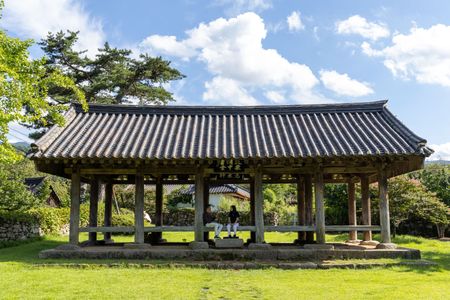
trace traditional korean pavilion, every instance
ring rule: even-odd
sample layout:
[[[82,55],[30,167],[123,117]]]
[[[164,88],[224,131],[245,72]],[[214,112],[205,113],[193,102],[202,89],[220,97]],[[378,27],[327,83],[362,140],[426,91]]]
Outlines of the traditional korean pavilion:
[[[211,229],[203,226],[202,214],[208,202],[208,186],[229,183],[250,185],[251,223],[240,228],[252,232],[251,243],[264,246],[266,231],[298,232],[299,242],[325,244],[325,232],[348,231],[350,240],[356,240],[356,231],[364,232],[363,242],[371,243],[373,231],[381,231],[381,248],[391,248],[389,208],[386,179],[422,168],[425,158],[433,152],[426,144],[426,140],[416,135],[397,119],[386,107],[387,101],[360,103],[311,105],[255,106],[136,106],[91,104],[86,112],[77,104],[73,104],[65,116],[65,126],[55,126],[33,145],[31,157],[40,171],[71,179],[70,244],[79,244],[79,232],[89,232],[91,242],[95,242],[99,233],[104,233],[106,242],[114,232],[134,232],[135,244],[144,244],[144,233],[153,232],[156,237],[167,231],[195,231],[194,245],[205,245],[205,232]],[[298,226],[274,226],[263,222],[263,183],[294,183],[298,186]],[[195,184],[195,224],[191,226],[165,226],[162,216],[163,205],[162,194],[164,184]],[[324,183],[348,183],[349,224],[325,225],[324,202]],[[111,227],[112,189],[115,184],[135,184],[135,224],[131,227]],[[144,226],[144,184],[156,184],[156,226]],[[85,228],[79,228],[80,186],[82,182],[90,184],[90,225]],[[378,225],[372,225],[369,183],[379,182],[380,218]],[[97,226],[97,208],[101,183],[105,185],[105,214],[104,227]],[[361,183],[362,223],[357,225],[355,193],[355,183]]]

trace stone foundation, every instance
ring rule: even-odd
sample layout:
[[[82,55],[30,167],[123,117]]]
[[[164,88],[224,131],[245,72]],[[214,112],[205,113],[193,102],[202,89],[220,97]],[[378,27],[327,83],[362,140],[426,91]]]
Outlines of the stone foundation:
[[[40,252],[39,258],[88,259],[157,259],[178,260],[211,261],[252,261],[256,260],[279,261],[310,261],[342,259],[366,259],[389,258],[420,259],[420,250],[403,248],[393,249],[365,249],[362,247],[352,247],[344,244],[340,245],[334,243],[334,249],[307,249],[296,246],[273,246],[267,249],[250,249],[246,248],[240,249],[192,249],[188,246],[156,246],[145,249],[128,249],[122,245],[108,246],[100,246],[86,247],[75,250],[67,250],[51,249]]]

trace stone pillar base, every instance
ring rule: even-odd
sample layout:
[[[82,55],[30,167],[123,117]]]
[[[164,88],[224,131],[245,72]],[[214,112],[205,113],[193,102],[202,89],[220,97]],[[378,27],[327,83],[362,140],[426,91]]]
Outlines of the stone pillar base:
[[[150,244],[142,243],[127,243],[129,244],[124,244],[123,248],[124,247],[126,249],[146,249],[151,248],[151,246]]]
[[[393,243],[379,243],[376,247],[376,249],[396,249],[397,247],[397,245]]]
[[[372,240],[364,240],[360,242],[360,245],[369,246],[376,246],[380,243],[378,241]]]
[[[302,239],[295,239],[293,243],[296,245],[302,245],[306,243],[306,240]]]
[[[209,249],[209,246],[208,242],[200,242],[194,241],[189,243],[189,247],[194,250],[203,249]]]
[[[114,240],[112,239],[105,239],[107,240],[103,240],[103,241],[105,245],[109,245],[114,244]]]
[[[305,244],[304,247],[305,249],[322,250],[332,250],[334,249],[334,245],[330,244]]]
[[[250,243],[248,247],[249,250],[268,250],[272,248],[272,245],[265,243]]]
[[[361,240],[356,239],[354,240],[347,240],[346,243],[355,244],[359,244],[363,241]]]

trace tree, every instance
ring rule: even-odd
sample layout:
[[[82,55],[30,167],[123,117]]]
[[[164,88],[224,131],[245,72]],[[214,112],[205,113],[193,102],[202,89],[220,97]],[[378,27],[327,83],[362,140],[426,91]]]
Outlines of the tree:
[[[71,78],[84,93],[88,103],[96,103],[119,104],[138,102],[142,104],[166,104],[173,99],[173,95],[162,86],[174,80],[182,79],[184,75],[174,68],[170,67],[170,62],[158,57],[151,57],[146,54],[141,54],[135,59],[131,50],[115,48],[106,43],[93,58],[87,56],[85,51],[76,51],[74,47],[78,38],[78,32],[67,31],[66,33],[61,31],[55,34],[51,33],[39,43],[46,56],[45,68],[49,71],[58,71]],[[49,90],[49,96],[58,104],[64,104],[72,101],[74,91],[60,86],[55,86]],[[43,123],[36,122],[34,128],[46,127]],[[52,119],[46,120],[51,125]]]
[[[417,173],[416,176],[428,190],[436,194],[439,199],[448,206],[450,206],[450,170],[449,166],[432,165]]]
[[[24,177],[18,172],[13,172],[10,164],[0,163],[0,210],[11,211],[19,211],[28,209],[39,205],[39,199],[32,194],[26,187],[24,184]]]
[[[413,204],[417,199],[417,194],[420,190],[420,186],[418,186],[419,183],[409,179],[404,176],[398,176],[389,180],[388,184],[389,208],[391,222],[393,226],[393,233],[394,237],[399,226],[403,221],[407,220],[413,211]]]
[[[348,220],[348,199],[347,184],[325,184],[324,193],[324,197],[326,218],[325,219],[328,224],[347,224]]]
[[[397,230],[402,223],[408,220],[422,220],[436,226],[439,238],[443,236],[447,227],[450,222],[450,208],[448,207],[436,197],[436,194],[431,192],[417,179],[411,178],[407,175],[403,175],[389,179],[388,184],[389,207],[391,222],[393,226],[393,234],[395,235]],[[371,185],[371,191],[375,194],[377,189],[377,185]],[[374,198],[377,202],[374,203],[374,210],[378,210],[378,203],[379,199]]]
[[[64,75],[59,69],[46,67],[46,61],[44,58],[34,60],[30,58],[28,48],[33,44],[33,40],[22,40],[8,36],[5,31],[0,30],[0,163],[13,162],[21,158],[8,141],[7,135],[9,131],[8,125],[13,122],[17,122],[26,124],[39,123],[45,126],[49,125],[47,120],[52,120],[52,124],[63,124],[64,119],[61,113],[67,108],[59,103],[48,102],[49,90],[62,89],[70,92],[73,101],[78,101],[85,105],[85,98],[82,91],[78,88],[70,77]],[[3,6],[3,2],[0,2],[0,11]]]

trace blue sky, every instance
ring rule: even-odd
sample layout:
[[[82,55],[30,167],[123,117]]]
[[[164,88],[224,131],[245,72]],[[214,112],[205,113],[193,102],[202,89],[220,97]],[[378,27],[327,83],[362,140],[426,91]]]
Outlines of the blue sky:
[[[408,126],[429,142],[436,151],[434,158],[450,159],[450,1],[444,1],[370,1],[279,1],[275,0],[151,1],[121,1],[31,0],[7,1],[0,26],[15,36],[40,40],[47,32],[62,29],[80,30],[79,49],[88,49],[90,55],[94,55],[97,48],[107,41],[114,46],[130,48],[136,53],[148,53],[165,57],[187,76],[184,80],[170,84],[167,88],[173,92],[178,104],[207,105],[285,104],[308,103],[349,102],[389,99],[388,107]],[[23,130],[14,124],[11,141],[23,136],[17,132]],[[33,58],[42,55],[36,46],[31,51]]]

